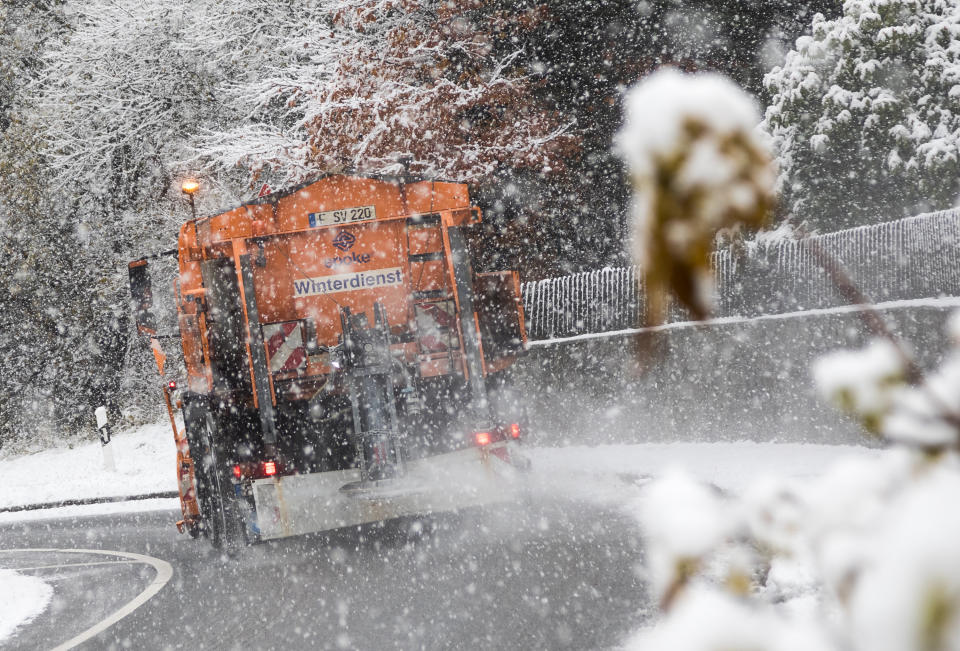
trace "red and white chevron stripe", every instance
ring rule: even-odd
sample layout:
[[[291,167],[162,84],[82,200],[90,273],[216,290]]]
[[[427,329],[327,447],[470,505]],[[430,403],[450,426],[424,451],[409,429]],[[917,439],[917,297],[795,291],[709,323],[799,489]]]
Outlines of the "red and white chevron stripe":
[[[304,368],[307,360],[306,350],[304,344],[302,322],[298,321],[263,325],[263,332],[268,354],[271,373],[292,371]]]

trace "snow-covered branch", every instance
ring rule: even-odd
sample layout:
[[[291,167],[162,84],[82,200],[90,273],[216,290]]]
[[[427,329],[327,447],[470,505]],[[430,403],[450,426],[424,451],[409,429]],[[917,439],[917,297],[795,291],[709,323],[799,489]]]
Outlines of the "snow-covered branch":
[[[956,97],[960,90],[960,52],[957,36],[960,31],[960,4],[937,0],[849,0],[843,4],[843,15],[835,20],[814,16],[810,35],[799,38],[783,64],[773,69],[764,80],[773,100],[765,115],[764,127],[771,135],[780,163],[779,189],[784,193],[795,216],[827,229],[893,218],[952,205],[960,188],[960,111],[956,110]]]
[[[847,410],[890,448],[876,457],[840,464],[810,481],[760,481],[741,495],[724,495],[678,472],[651,482],[636,509],[645,531],[650,585],[665,614],[655,627],[631,639],[629,648],[656,651],[714,651],[737,648],[783,651],[801,649],[884,651],[960,649],[960,515],[955,507],[960,483],[960,314],[947,324],[954,348],[938,370],[924,375],[916,370],[904,347],[882,338],[861,351],[838,351],[817,361],[812,372],[823,394]],[[713,139],[752,127],[752,113],[731,85],[660,73],[631,92],[621,145],[631,165],[639,206],[636,234],[646,273],[682,296],[705,263],[700,255],[721,227],[756,224],[756,210],[766,208],[768,185],[753,183],[739,191],[728,180],[732,171],[743,172],[747,161],[766,165],[761,156],[745,155],[751,141],[745,136],[738,147],[713,145]],[[913,38],[914,30],[891,30],[884,39]],[[859,25],[876,23],[880,16],[864,14]],[[852,0],[844,5],[847,11],[869,4]],[[692,204],[687,200],[692,186],[700,193]],[[770,170],[747,177],[770,180]],[[656,120],[649,106],[670,116]],[[903,3],[877,2],[883,10]]]

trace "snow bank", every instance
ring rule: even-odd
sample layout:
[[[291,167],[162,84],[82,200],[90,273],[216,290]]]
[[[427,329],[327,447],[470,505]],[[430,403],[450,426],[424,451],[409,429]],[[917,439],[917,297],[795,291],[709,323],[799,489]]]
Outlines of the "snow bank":
[[[112,443],[117,472],[108,472],[103,469],[103,458],[100,443],[96,442],[67,448],[59,448],[28,455],[0,460],[0,476],[4,477],[4,488],[0,495],[0,508],[65,500],[138,495],[177,490],[175,465],[176,450],[170,425],[161,423],[114,435]]]
[[[686,473],[726,491],[739,493],[763,476],[778,478],[799,478],[820,476],[839,459],[879,455],[881,451],[857,446],[759,443],[744,441],[731,443],[673,443],[600,446],[596,447],[576,446],[561,448],[538,448],[530,452],[537,474],[554,476],[575,474],[594,475],[604,474],[648,478],[659,476],[672,467],[682,467]]]
[[[17,573],[11,570],[0,569],[0,584],[3,588],[0,592],[0,643],[12,636],[18,627],[31,621],[48,607],[54,591],[50,585],[38,578]]]
[[[769,474],[775,477],[805,477],[818,475],[836,459],[847,456],[872,455],[878,451],[852,446],[738,442],[734,443],[646,443],[589,447],[527,448],[534,465],[533,481],[542,485],[563,483],[563,494],[591,499],[622,499],[623,479],[632,482],[661,475],[671,466],[681,466],[689,473],[724,490],[738,492],[758,475]],[[116,435],[113,441],[117,472],[104,472],[100,446],[97,442],[75,447],[54,449],[34,454],[0,460],[0,474],[6,479],[4,491],[0,495],[0,508],[77,499],[143,495],[176,490],[175,463],[176,452],[169,425],[161,423]],[[166,498],[126,503],[82,505],[30,512],[0,513],[0,522],[28,519],[177,508],[178,500]]]

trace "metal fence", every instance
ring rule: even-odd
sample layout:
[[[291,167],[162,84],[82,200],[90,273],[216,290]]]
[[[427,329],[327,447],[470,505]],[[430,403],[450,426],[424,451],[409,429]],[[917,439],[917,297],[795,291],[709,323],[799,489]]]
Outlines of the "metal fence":
[[[840,231],[800,240],[784,239],[771,240],[713,253],[713,265],[717,282],[717,316],[755,316],[838,306],[847,304],[817,261],[809,241],[815,241],[823,251],[836,260],[865,296],[874,302],[960,295],[960,210],[948,210],[879,224]],[[620,267],[580,273],[522,284],[522,293],[529,339],[536,340],[633,328],[643,320],[645,302],[636,267]],[[683,311],[674,305],[667,321],[675,322],[689,319]]]

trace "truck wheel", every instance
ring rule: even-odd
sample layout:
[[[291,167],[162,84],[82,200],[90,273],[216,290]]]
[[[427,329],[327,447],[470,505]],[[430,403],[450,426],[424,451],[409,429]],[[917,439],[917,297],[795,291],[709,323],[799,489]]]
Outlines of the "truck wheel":
[[[245,526],[240,507],[235,497],[227,495],[222,495],[211,519],[211,534],[210,539],[214,548],[225,552],[231,556],[238,554],[247,544]]]
[[[202,502],[205,533],[214,547],[231,555],[236,553],[247,544],[245,524],[242,511],[233,492],[233,484],[228,478],[228,470],[224,456],[215,442],[216,428],[212,414],[208,412],[204,420],[203,434],[205,451],[204,464],[204,498]]]
[[[187,533],[194,539],[202,536],[209,537],[209,520],[212,510],[210,476],[210,437],[207,432],[207,416],[209,412],[207,401],[202,397],[188,392],[184,396],[184,422],[186,438],[193,460],[193,476],[196,499],[199,510],[198,517],[192,520],[187,527]]]

